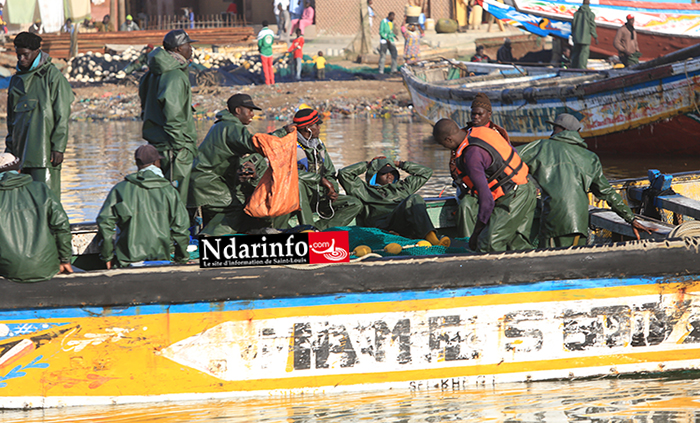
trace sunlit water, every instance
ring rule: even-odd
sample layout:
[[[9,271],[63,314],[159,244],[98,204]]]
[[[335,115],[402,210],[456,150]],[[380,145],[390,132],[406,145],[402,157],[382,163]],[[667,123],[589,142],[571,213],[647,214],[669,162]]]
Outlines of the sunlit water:
[[[46,410],[0,412],[0,422],[242,422],[260,423],[275,422],[312,423],[321,422],[440,422],[455,421],[498,422],[700,422],[700,384],[693,378],[678,380],[610,380],[512,384],[476,387],[465,390],[408,392],[404,390],[336,395],[313,395],[276,398],[102,407],[86,407]],[[126,175],[134,171],[133,150],[144,142],[140,136],[141,122],[122,121],[118,122],[86,122],[72,123],[62,176],[63,186],[62,201],[73,223],[94,220],[108,191]],[[449,153],[430,140],[431,127],[417,119],[395,118],[391,119],[328,119],[323,126],[321,135],[337,168],[380,155],[424,164],[435,169],[434,177],[420,192],[426,197],[452,193],[447,167]],[[616,156],[601,158],[608,178],[643,177],[649,168],[657,168],[668,173],[700,169],[700,158],[636,159]],[[283,122],[257,120],[251,126],[251,132],[269,132],[282,126]],[[214,121],[197,122],[200,142]]]
[[[145,142],[141,137],[141,121],[111,121],[107,122],[72,122],[62,173],[62,202],[72,223],[94,221],[104,199],[112,186],[136,170],[133,160],[133,151]],[[381,155],[394,159],[414,161],[434,168],[434,175],[419,193],[426,197],[454,194],[447,168],[449,152],[431,141],[431,126],[421,120],[404,117],[388,119],[328,119],[323,123],[321,136],[337,169]],[[602,158],[605,174],[610,179],[646,176],[647,169],[655,168],[667,173],[695,170],[700,170],[700,158],[633,158],[614,156]],[[270,132],[282,126],[287,122],[256,120],[251,125],[251,132]],[[202,141],[214,121],[197,121],[198,139]],[[4,126],[0,135],[5,136]]]

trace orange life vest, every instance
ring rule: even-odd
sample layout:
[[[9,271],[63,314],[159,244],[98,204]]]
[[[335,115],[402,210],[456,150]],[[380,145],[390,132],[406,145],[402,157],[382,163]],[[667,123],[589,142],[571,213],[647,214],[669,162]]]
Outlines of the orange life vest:
[[[456,158],[457,172],[466,186],[474,191],[474,184],[463,169],[463,160],[462,156],[466,148],[472,144],[483,148],[489,153],[492,159],[492,163],[486,170],[486,176],[494,201],[506,194],[504,193],[516,185],[525,185],[528,181],[528,168],[518,155],[515,150],[496,130],[485,127],[472,127],[467,130],[467,136],[457,149],[455,154]]]

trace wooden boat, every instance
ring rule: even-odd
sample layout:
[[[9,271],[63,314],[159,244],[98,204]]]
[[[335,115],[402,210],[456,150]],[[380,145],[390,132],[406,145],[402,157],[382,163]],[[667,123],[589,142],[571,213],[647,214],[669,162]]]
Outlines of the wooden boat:
[[[591,51],[607,56],[611,56],[619,54],[612,43],[617,31],[626,21],[626,17],[629,13],[635,16],[635,26],[638,36],[638,42],[643,60],[654,59],[677,50],[697,44],[700,40],[700,5],[686,3],[652,2],[621,0],[593,0],[589,6],[596,16],[598,42],[590,45]],[[514,7],[519,12],[557,21],[570,23],[580,3],[574,3],[563,0],[513,0]],[[546,26],[548,21],[540,24]]]
[[[477,93],[484,92],[490,97],[493,109],[492,121],[507,129],[512,142],[521,143],[548,137],[553,129],[546,122],[565,112],[575,115],[583,124],[582,136],[588,140],[589,148],[594,151],[644,155],[668,154],[699,155],[700,111],[697,100],[700,87],[700,44],[639,65],[634,69],[616,69],[601,71],[582,71],[554,68],[525,67],[463,62],[443,62],[402,68],[401,72],[417,113],[431,123],[443,118],[451,118],[463,125],[469,121],[471,103]],[[448,70],[457,68],[457,73]]]
[[[325,266],[270,266],[202,269],[195,265],[124,269],[78,273],[35,284],[16,284],[0,279],[0,409],[214,399],[244,396],[292,395],[374,389],[453,390],[494,383],[661,373],[700,366],[700,252],[697,238],[640,241],[557,250],[497,254],[378,258]],[[674,177],[672,188],[698,197],[700,174]],[[450,201],[430,202],[434,220],[449,226]],[[89,225],[74,228],[76,254],[87,254]],[[649,186],[643,181],[622,181],[618,188]],[[687,207],[700,207],[687,198]]]

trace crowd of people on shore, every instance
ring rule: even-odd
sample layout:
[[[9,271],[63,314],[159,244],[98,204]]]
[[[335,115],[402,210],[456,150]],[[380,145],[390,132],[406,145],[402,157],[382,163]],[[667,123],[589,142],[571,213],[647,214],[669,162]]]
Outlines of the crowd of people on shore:
[[[381,156],[337,170],[319,136],[322,116],[312,108],[300,108],[290,123],[270,134],[251,134],[247,128],[259,108],[248,94],[241,93],[231,96],[201,144],[197,145],[187,64],[192,52],[192,40],[185,30],[171,30],[148,56],[148,71],[141,80],[139,90],[143,117],[142,137],[148,142],[134,152],[137,171],[111,189],[97,218],[101,257],[107,269],[152,260],[187,262],[191,226],[201,226],[200,235],[208,236],[290,229],[294,217],[302,229],[322,230],[356,223],[446,247],[452,243],[449,237],[439,237],[418,190],[431,178],[433,170],[421,164]],[[587,147],[579,132],[581,125],[575,117],[564,113],[551,122],[554,130],[551,138],[534,142],[515,150],[505,130],[491,121],[491,102],[485,94],[478,94],[471,106],[471,122],[464,128],[448,118],[436,122],[433,131],[434,140],[452,152],[450,171],[459,190],[458,237],[469,237],[469,248],[481,252],[532,249],[536,241],[530,238],[537,196],[533,177],[540,188],[544,203],[538,244],[542,246],[570,246],[585,243],[588,224],[587,192],[593,192],[637,230],[649,230],[640,223],[603,176],[599,159]],[[15,281],[29,282],[49,279],[59,272],[71,273],[71,236],[68,218],[60,203],[60,171],[68,136],[68,121],[73,95],[69,84],[40,47],[41,37],[24,31],[13,40],[19,64],[8,89],[8,132],[5,152],[0,157],[0,253],[0,275]],[[296,174],[298,182],[271,199],[265,179],[274,174]],[[272,152],[287,150],[292,154],[287,162]],[[263,198],[266,207],[258,208],[250,198]]]

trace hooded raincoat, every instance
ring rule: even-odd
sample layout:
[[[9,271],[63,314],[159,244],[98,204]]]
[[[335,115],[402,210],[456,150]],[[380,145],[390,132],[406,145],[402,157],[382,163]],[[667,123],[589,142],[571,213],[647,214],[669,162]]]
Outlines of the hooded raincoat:
[[[0,227],[4,228],[0,232],[0,275],[16,282],[36,282],[50,279],[58,273],[60,263],[70,263],[72,254],[70,225],[68,217],[54,193],[42,182],[33,181],[30,176],[13,172],[0,173]]]
[[[67,146],[69,121],[72,103],[74,96],[70,84],[57,68],[52,64],[50,56],[40,51],[39,64],[35,69],[25,71],[19,70],[11,78],[7,93],[7,120],[8,132],[5,151],[13,154],[22,160],[22,168],[42,168],[55,171],[55,178],[48,180],[41,179],[42,182],[50,182],[51,189],[60,197],[60,165],[55,167],[51,163],[51,151],[64,153]]]
[[[157,48],[148,55],[149,71],[142,77],[139,87],[139,94],[141,102],[143,123],[142,132],[143,138],[156,147],[165,157],[160,161],[166,178],[177,182],[177,188],[186,202],[192,162],[196,151],[197,136],[194,122],[191,91],[187,63],[182,63],[171,54],[162,48]]]
[[[573,68],[586,68],[588,59],[590,52],[591,37],[598,39],[597,35],[595,19],[595,15],[588,4],[582,4],[574,14],[571,28],[572,34],[572,38],[574,45],[571,55]]]
[[[108,262],[116,257],[117,266],[124,266],[130,263],[148,260],[171,260],[171,254],[174,250],[176,262],[186,262],[190,256],[186,249],[189,243],[189,215],[177,192],[167,180],[146,168],[136,173],[127,176],[125,180],[115,185],[108,195],[97,218],[98,230],[101,237],[100,246],[100,258]],[[113,241],[116,227],[120,229],[116,241],[116,252]]]
[[[435,230],[428,214],[423,198],[415,193],[429,180],[433,172],[431,168],[412,162],[403,162],[399,168],[409,173],[408,177],[402,180],[398,180],[398,170],[394,183],[383,185],[374,183],[378,170],[388,164],[394,167],[393,162],[385,158],[364,162],[360,162],[340,170],[338,177],[341,184],[347,193],[361,200],[364,207],[357,217],[358,225],[368,227],[376,227],[381,229],[395,231],[403,236],[416,239],[423,238],[430,232]],[[365,173],[365,182],[359,177]]]
[[[587,149],[587,145],[578,132],[566,130],[558,133],[550,138],[532,142],[518,148],[520,158],[530,167],[530,173],[535,179],[543,191],[543,208],[540,220],[540,241],[546,241],[551,238],[580,234],[585,238],[588,232],[589,220],[588,206],[589,202],[587,193],[591,192],[598,198],[606,201],[617,214],[630,224],[634,218],[634,214],[619,195],[611,186],[603,174],[601,163],[597,155]]]

